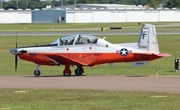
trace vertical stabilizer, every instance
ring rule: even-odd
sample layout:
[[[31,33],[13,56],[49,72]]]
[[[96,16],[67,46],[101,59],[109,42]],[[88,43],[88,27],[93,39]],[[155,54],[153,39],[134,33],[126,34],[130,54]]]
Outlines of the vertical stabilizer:
[[[156,34],[156,30],[154,25],[147,24],[143,24],[139,39],[138,46],[138,47],[140,50],[151,51],[160,53],[159,52],[159,48],[157,39]]]

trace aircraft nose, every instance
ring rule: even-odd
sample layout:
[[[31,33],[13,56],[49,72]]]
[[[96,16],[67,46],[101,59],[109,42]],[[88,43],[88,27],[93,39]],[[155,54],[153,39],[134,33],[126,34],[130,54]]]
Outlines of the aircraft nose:
[[[15,55],[17,55],[18,54],[17,49],[18,48],[14,48],[10,50],[10,54],[11,53]]]

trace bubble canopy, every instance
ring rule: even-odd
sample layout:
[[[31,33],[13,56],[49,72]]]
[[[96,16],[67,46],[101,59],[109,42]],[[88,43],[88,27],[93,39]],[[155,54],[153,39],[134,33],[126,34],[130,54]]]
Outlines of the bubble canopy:
[[[95,36],[83,34],[76,34],[78,35],[65,36],[67,37],[60,38],[49,44],[52,46],[56,46],[71,45],[75,45],[90,44],[96,44],[99,38]]]

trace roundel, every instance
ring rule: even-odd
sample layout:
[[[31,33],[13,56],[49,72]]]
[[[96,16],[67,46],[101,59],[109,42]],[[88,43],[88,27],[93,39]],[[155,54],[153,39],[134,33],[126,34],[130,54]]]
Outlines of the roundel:
[[[126,56],[128,54],[128,50],[126,48],[122,48],[120,51],[120,55],[122,56]]]

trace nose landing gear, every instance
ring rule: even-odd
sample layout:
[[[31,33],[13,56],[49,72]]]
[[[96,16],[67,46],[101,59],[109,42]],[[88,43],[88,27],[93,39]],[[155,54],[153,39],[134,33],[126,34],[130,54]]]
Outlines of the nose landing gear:
[[[40,73],[39,66],[41,65],[37,65],[36,68],[35,72],[34,70],[34,75],[36,76],[40,76],[41,72]]]

